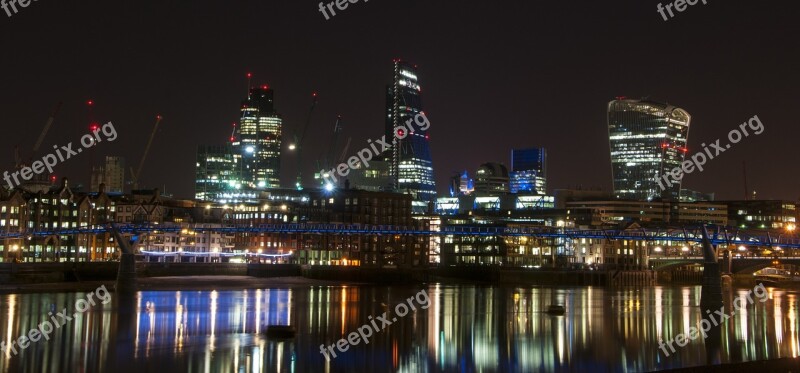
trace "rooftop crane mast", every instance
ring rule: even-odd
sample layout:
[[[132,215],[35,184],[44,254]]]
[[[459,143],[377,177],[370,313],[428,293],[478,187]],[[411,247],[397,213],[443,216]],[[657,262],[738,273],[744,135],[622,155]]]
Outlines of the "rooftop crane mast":
[[[159,126],[163,118],[161,115],[157,115],[157,119],[148,141],[141,159],[135,172],[131,166],[132,185],[133,185],[132,189],[138,189],[138,183],[144,163]]]
[[[294,137],[295,143],[289,146],[290,150],[297,150],[297,178],[295,186],[298,190],[302,190],[302,164],[301,160],[302,150],[302,143],[304,139],[311,121],[311,116],[316,106],[317,102],[317,94],[315,91],[312,95],[312,103],[301,135],[298,139],[296,133]]]
[[[43,141],[50,129],[56,116],[60,110],[63,102],[59,102],[48,118],[44,127],[40,133],[33,147],[27,164],[31,164]],[[20,154],[19,146],[16,146],[14,155],[15,159],[15,168],[20,169],[26,166],[22,156]],[[34,175],[33,183],[42,184],[47,184],[46,175]]]
[[[338,138],[343,129],[341,124],[342,118],[339,114],[335,123],[332,140],[325,159],[324,164],[324,169],[330,169],[334,164],[334,153],[336,149]]]

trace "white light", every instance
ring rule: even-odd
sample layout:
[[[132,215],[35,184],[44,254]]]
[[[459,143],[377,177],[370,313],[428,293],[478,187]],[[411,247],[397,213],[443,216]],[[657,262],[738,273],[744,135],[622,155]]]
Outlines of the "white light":
[[[294,150],[296,149],[296,145],[295,144],[291,144],[290,146],[289,144],[289,150]]]
[[[266,185],[265,181],[259,181],[258,183],[258,187],[261,187],[262,188],[266,186]]]
[[[689,250],[689,248],[685,246],[680,249],[684,252],[688,252]]]
[[[741,246],[737,249],[740,251],[745,251],[747,250],[745,246]]]
[[[655,247],[654,250],[656,252],[662,252],[662,248],[660,247]]]
[[[333,191],[334,187],[331,183],[327,183],[324,188],[326,189],[324,190],[331,192],[329,191]]]
[[[252,146],[248,146],[246,149],[247,152],[249,153],[253,153],[255,150],[256,149]]]

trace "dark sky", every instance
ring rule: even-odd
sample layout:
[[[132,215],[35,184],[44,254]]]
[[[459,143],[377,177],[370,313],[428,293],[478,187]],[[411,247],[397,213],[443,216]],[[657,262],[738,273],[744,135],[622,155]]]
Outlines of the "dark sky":
[[[545,146],[549,153],[549,189],[579,186],[611,188],[611,180],[605,112],[607,103],[616,96],[649,97],[682,107],[694,115],[690,135],[690,154],[757,114],[767,128],[760,136],[750,136],[707,164],[705,172],[688,175],[683,187],[717,193],[717,199],[743,198],[742,161],[747,161],[750,187],[762,198],[798,199],[800,179],[797,162],[799,57],[798,48],[800,1],[712,0],[692,6],[666,23],[656,11],[657,0],[605,1],[462,1],[382,0],[360,1],[326,22],[313,0],[217,1],[88,1],[38,0],[9,18],[0,12],[0,125],[5,130],[0,139],[1,170],[13,169],[13,146],[20,145],[26,157],[56,102],[65,103],[42,148],[78,141],[88,126],[87,98],[96,100],[94,115],[99,122],[113,121],[119,138],[64,162],[56,171],[77,183],[88,183],[90,164],[105,155],[122,155],[132,164],[138,163],[157,114],[166,117],[143,170],[142,183],[186,198],[193,195],[196,145],[224,142],[238,116],[239,104],[246,94],[245,72],[253,71],[255,84],[267,83],[275,89],[277,109],[284,115],[285,133],[290,136],[305,120],[312,91],[319,91],[320,99],[305,146],[306,176],[313,170],[314,161],[326,152],[337,113],[344,116],[345,137],[353,136],[349,157],[383,132],[384,88],[391,78],[391,59],[402,58],[418,64],[425,108],[431,122],[432,151],[438,190],[445,191],[447,178],[459,169],[474,171],[481,162],[496,161],[508,164],[511,147]],[[285,156],[282,181],[289,186],[295,177],[295,158]]]

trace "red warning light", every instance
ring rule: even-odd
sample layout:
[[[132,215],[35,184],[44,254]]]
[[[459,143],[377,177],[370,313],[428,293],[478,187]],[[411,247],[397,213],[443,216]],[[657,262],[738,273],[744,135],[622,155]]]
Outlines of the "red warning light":
[[[263,85],[262,84],[261,89],[267,90],[265,89],[268,89],[268,85]]]
[[[252,77],[252,73],[247,72],[249,73],[246,74],[247,78],[251,78]]]
[[[157,115],[157,119],[160,120],[164,118],[160,115]]]
[[[405,132],[404,130],[400,129],[397,131],[397,135],[400,137],[404,136]]]
[[[312,95],[313,97],[317,97],[317,92],[313,92]]]
[[[55,182],[57,179],[55,175],[52,175],[50,179],[51,179],[52,182]]]
[[[100,126],[96,123],[92,123],[91,125],[90,123],[89,129],[93,131],[97,130],[99,127]]]
[[[232,142],[236,139],[233,137],[234,136],[230,137],[230,141]]]
[[[93,100],[88,100],[87,103],[88,106],[93,106],[94,102]]]

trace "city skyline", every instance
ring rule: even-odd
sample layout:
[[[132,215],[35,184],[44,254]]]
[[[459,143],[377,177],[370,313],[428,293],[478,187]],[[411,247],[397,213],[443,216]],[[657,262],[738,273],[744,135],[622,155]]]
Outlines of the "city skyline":
[[[479,14],[490,25],[511,24],[532,13],[538,23],[522,26],[524,37],[506,27],[487,27],[483,37],[453,41],[453,51],[444,52],[436,46],[450,38],[448,33],[429,34],[442,27],[443,5],[412,2],[405,6],[421,18],[403,32],[386,29],[383,42],[374,44],[372,36],[357,33],[376,22],[364,14],[381,15],[383,23],[403,17],[398,4],[364,4],[327,21],[318,14],[308,14],[302,5],[277,4],[286,20],[267,16],[269,27],[259,36],[270,41],[269,51],[282,51],[305,42],[320,52],[269,53],[243,48],[249,16],[237,21],[237,30],[222,30],[223,49],[213,56],[201,53],[191,64],[153,62],[148,53],[177,57],[203,51],[205,31],[178,48],[168,48],[177,37],[196,29],[196,23],[215,13],[214,9],[201,5],[189,16],[167,26],[172,36],[157,41],[157,29],[126,37],[126,48],[105,51],[94,48],[112,42],[106,35],[133,25],[120,12],[150,14],[156,22],[177,11],[174,6],[133,8],[116,4],[99,4],[75,15],[62,4],[38,4],[3,24],[28,35],[24,38],[3,37],[8,49],[31,58],[8,60],[8,67],[20,73],[7,77],[1,105],[7,113],[6,121],[26,128],[19,136],[0,140],[7,152],[5,168],[13,168],[13,147],[29,150],[53,105],[62,100],[65,104],[44,144],[60,137],[75,139],[89,125],[85,100],[95,100],[94,115],[99,123],[111,120],[120,127],[120,146],[100,150],[86,161],[98,165],[105,155],[122,156],[137,165],[154,116],[163,113],[165,120],[144,167],[141,185],[165,188],[180,197],[193,196],[196,145],[214,143],[230,134],[230,123],[238,119],[233,109],[247,89],[244,73],[253,72],[253,82],[270,84],[279,94],[286,135],[304,124],[310,92],[319,91],[320,103],[312,119],[307,148],[323,153],[327,148],[326,135],[337,114],[344,116],[344,138],[374,129],[381,121],[384,99],[381,88],[387,80],[386,62],[399,57],[416,62],[425,81],[426,113],[432,121],[432,152],[439,195],[444,195],[451,174],[490,161],[503,161],[509,149],[536,145],[549,149],[548,188],[578,186],[612,188],[605,130],[605,103],[615,96],[646,97],[679,104],[694,115],[690,152],[756,114],[776,129],[727,153],[703,172],[686,177],[684,188],[715,193],[719,199],[742,199],[742,162],[746,160],[750,186],[762,198],[797,199],[798,176],[787,174],[785,183],[767,183],[766,178],[781,171],[783,162],[792,159],[790,139],[797,134],[790,111],[796,77],[790,73],[797,58],[782,48],[795,25],[789,19],[790,9],[776,13],[764,4],[735,2],[727,8],[710,4],[660,25],[631,16],[653,13],[648,4],[636,4],[612,10],[592,3],[585,13],[551,3],[538,8],[526,4],[486,5]],[[646,39],[672,39],[683,44],[691,58],[687,61],[672,59],[642,65],[624,60],[644,51],[633,42]],[[632,42],[605,50],[594,45],[625,29],[612,27],[588,35],[594,17],[612,19],[629,18],[643,33],[627,35]],[[66,162],[55,174],[88,186],[91,166]],[[31,30],[41,23],[71,26],[53,40]],[[542,54],[504,47],[502,55],[486,41],[498,39],[547,52]],[[544,15],[575,15],[573,22],[588,24],[571,32]],[[281,185],[292,186],[296,172],[293,158],[283,159]],[[310,29],[281,39],[277,30],[286,26],[289,18],[298,18],[296,27]],[[705,17],[719,11],[719,29],[704,30],[694,20]],[[735,20],[739,12],[749,14],[753,21],[768,19],[757,30]],[[66,47],[65,42],[81,35],[91,35],[91,45]],[[51,56],[60,56],[60,63],[74,74],[51,72]],[[448,30],[476,20],[466,12],[463,18],[447,21]],[[337,60],[323,57],[336,44],[348,50]],[[316,154],[309,154],[303,173],[310,183]],[[707,42],[732,33],[737,37],[727,38],[709,52]],[[765,72],[756,79],[740,74],[751,69]],[[577,62],[575,48],[593,62]],[[397,48],[410,36],[419,44]],[[238,5],[220,14],[227,21]],[[350,49],[365,42],[375,48]],[[227,52],[247,50],[237,58]],[[478,61],[483,68],[476,70],[469,61]],[[477,5],[467,3],[464,10],[476,10]],[[56,17],[60,10],[75,17]],[[119,66],[132,74],[118,74]],[[77,58],[86,55],[99,56],[95,59]],[[595,57],[614,55],[607,61]],[[248,13],[259,13],[258,4]],[[337,31],[349,37],[335,37]]]

